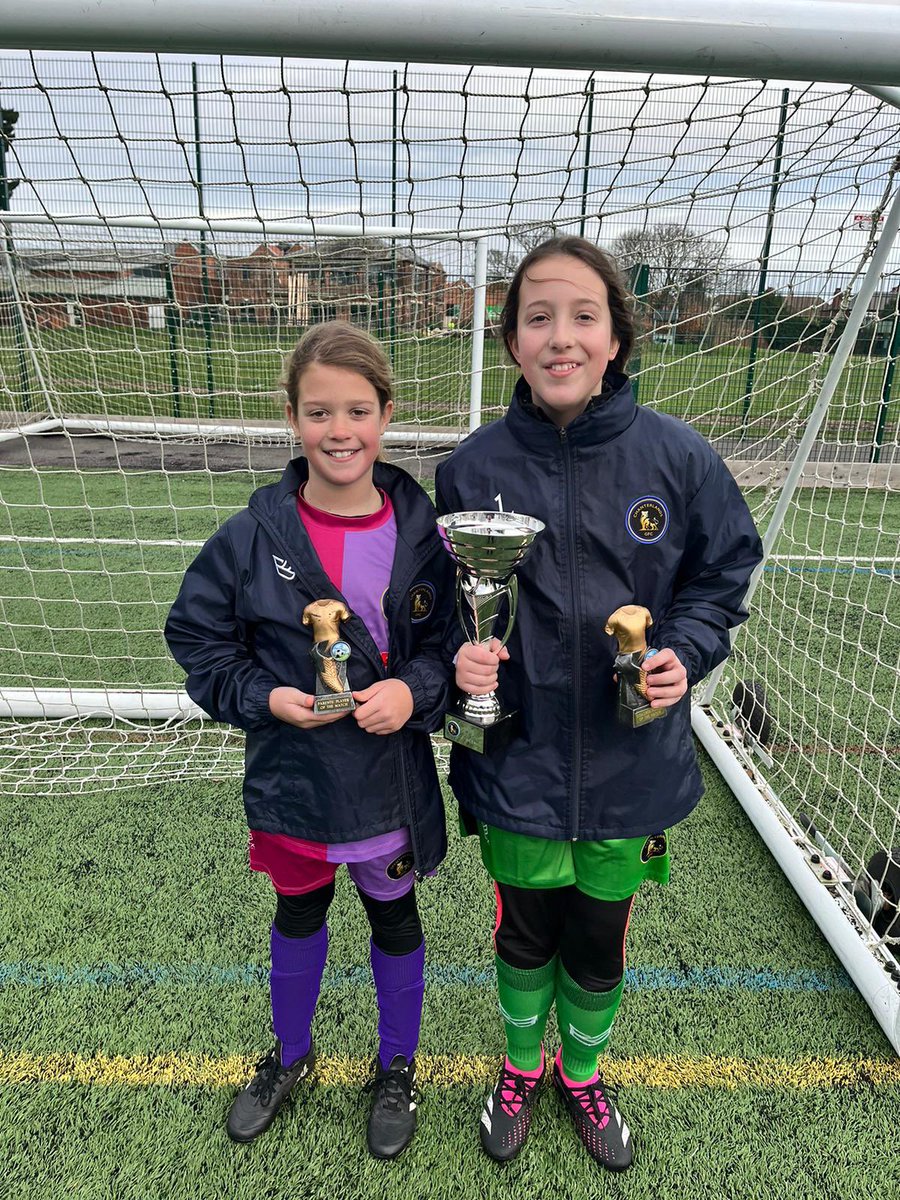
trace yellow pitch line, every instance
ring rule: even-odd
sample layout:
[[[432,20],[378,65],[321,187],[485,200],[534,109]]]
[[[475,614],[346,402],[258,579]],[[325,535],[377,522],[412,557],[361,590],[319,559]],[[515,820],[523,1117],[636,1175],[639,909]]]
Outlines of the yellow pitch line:
[[[604,1075],[611,1083],[665,1089],[706,1087],[727,1089],[777,1087],[793,1089],[867,1085],[900,1087],[900,1060],[847,1058],[801,1058],[794,1060],[774,1058],[742,1059],[724,1056],[692,1057],[664,1057],[604,1058]],[[124,1056],[61,1054],[36,1054],[0,1052],[0,1086],[33,1083],[78,1083],[88,1085],[140,1087],[153,1086],[187,1086],[213,1088],[240,1085],[249,1079],[255,1060],[236,1055],[219,1058],[187,1054]],[[484,1084],[494,1077],[498,1059],[481,1056],[421,1055],[416,1059],[421,1082],[438,1087]],[[370,1059],[322,1055],[316,1066],[317,1081],[327,1086],[357,1086],[370,1075]]]

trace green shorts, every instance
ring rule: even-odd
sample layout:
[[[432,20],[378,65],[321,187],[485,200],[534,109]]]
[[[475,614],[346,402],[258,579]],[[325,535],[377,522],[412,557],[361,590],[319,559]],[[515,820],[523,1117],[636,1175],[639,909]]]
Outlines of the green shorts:
[[[633,895],[644,881],[651,880],[666,886],[670,876],[670,858],[666,831],[646,837],[596,841],[558,841],[509,832],[478,821],[477,825],[483,863],[494,881],[511,886],[534,889],[557,888],[576,885],[580,891],[596,899],[610,901],[623,900]]]

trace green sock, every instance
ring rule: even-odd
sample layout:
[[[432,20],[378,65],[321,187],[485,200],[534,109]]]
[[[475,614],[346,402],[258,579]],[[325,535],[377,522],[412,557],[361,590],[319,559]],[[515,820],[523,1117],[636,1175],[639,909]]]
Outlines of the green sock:
[[[524,1071],[537,1070],[541,1064],[541,1046],[549,1012],[553,1002],[557,964],[556,956],[543,967],[529,970],[512,967],[498,956],[496,962],[499,1005],[505,1027],[508,1057],[512,1065]]]
[[[562,1046],[562,1068],[569,1078],[581,1082],[589,1080],[597,1070],[598,1056],[605,1049],[622,994],[624,980],[614,989],[604,992],[589,992],[580,987],[571,977],[560,962],[557,969],[556,988],[556,1008]]]

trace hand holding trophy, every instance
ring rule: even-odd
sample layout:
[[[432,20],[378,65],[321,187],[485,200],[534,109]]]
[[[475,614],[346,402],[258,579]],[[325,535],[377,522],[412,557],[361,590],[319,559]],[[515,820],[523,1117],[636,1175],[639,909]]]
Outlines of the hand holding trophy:
[[[355,709],[356,705],[347,682],[347,663],[351,655],[350,645],[340,637],[339,623],[349,619],[351,613],[341,601],[330,599],[320,599],[309,604],[303,611],[302,620],[303,625],[313,625],[313,645],[310,651],[316,670],[316,688],[313,710],[316,714],[341,712]]]
[[[666,707],[652,708],[647,697],[646,686],[646,672],[641,668],[647,654],[646,629],[653,624],[650,612],[644,607],[637,605],[627,605],[619,608],[610,615],[605,626],[605,632],[616,637],[618,644],[618,651],[615,661],[615,669],[618,675],[618,691],[617,714],[619,721],[630,728],[637,728],[652,720],[666,716],[668,711]]]
[[[507,625],[500,642],[500,648],[506,644],[514,626],[519,588],[513,571],[526,558],[536,537],[544,528],[542,521],[515,513],[488,511],[470,511],[438,517],[438,526],[445,546],[457,565],[457,614],[464,633],[473,644],[488,644],[493,640],[495,623],[504,602],[508,605]],[[515,713],[503,713],[495,694],[473,695],[465,693],[445,718],[444,733],[447,738],[479,753],[489,753],[508,743],[515,730]]]

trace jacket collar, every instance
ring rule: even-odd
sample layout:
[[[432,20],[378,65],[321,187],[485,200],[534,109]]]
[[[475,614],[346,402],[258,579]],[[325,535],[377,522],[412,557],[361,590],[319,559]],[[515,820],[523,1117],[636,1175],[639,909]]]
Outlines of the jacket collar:
[[[389,463],[375,462],[373,476],[374,484],[388,494],[393,505],[398,535],[398,547],[404,545],[411,556],[417,557],[436,536],[436,525],[432,507],[423,490],[406,471]],[[290,461],[279,483],[258,489],[250,498],[249,509],[267,526],[277,532],[281,540],[295,551],[301,550],[305,558],[313,553],[305,528],[298,517],[296,501],[298,490],[308,478],[308,464],[305,457],[299,456]]]
[[[592,399],[586,409],[566,427],[566,439],[575,446],[590,446],[603,444],[622,433],[635,419],[637,409],[628,376],[610,367],[605,374],[601,393]],[[550,450],[559,446],[561,430],[533,403],[530,386],[521,376],[517,382],[505,419],[510,431],[519,442],[530,448]]]

